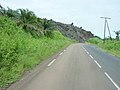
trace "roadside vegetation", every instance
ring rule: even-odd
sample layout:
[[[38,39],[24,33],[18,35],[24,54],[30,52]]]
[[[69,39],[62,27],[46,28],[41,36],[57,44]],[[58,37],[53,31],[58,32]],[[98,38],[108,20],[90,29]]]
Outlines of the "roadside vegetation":
[[[36,16],[33,12],[28,10],[29,9],[23,9],[13,10],[9,8],[6,9],[1,6],[0,7],[0,89],[1,89],[17,81],[24,73],[24,72],[33,68],[38,64],[49,57],[57,52],[61,49],[73,43],[74,42],[65,37],[58,31],[53,28],[50,27],[54,25],[51,22],[51,20],[43,19],[42,19]]]
[[[88,41],[88,43],[94,44],[101,48],[102,49],[116,56],[120,57],[120,42],[119,38],[118,31],[115,32],[117,32],[116,37],[116,39],[109,40],[111,39],[107,38],[106,39],[104,43],[102,39],[98,37],[90,38]]]

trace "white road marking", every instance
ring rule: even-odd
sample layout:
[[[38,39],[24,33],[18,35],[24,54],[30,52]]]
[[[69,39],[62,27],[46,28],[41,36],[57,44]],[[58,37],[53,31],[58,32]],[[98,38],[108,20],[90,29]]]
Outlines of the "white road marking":
[[[83,46],[82,48],[85,50],[85,48]]]
[[[89,55],[89,54],[88,50],[86,53]]]
[[[64,52],[66,51],[65,49]]]
[[[95,60],[93,61],[99,66],[97,67],[102,68],[100,64]]]
[[[120,90],[120,88],[112,79],[106,72],[104,72],[105,74],[108,78],[114,85],[118,90]]]
[[[83,46],[84,51],[89,55],[89,53]]]
[[[94,59],[93,56],[89,55],[92,59]]]
[[[85,51],[86,52],[87,52],[86,48]]]
[[[83,48],[85,52],[89,52],[83,47],[81,48]]]
[[[83,46],[84,51],[88,51],[84,48]]]
[[[55,59],[51,61],[48,65],[49,66],[50,66],[57,60]]]
[[[64,53],[62,52],[58,55],[62,55]]]

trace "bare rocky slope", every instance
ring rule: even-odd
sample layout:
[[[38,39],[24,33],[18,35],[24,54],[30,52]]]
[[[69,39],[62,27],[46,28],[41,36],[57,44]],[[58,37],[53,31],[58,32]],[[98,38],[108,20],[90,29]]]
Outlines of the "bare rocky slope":
[[[77,41],[80,42],[84,42],[90,38],[94,36],[94,34],[93,34],[89,31],[85,30],[81,27],[74,26],[72,22],[72,24],[65,24],[58,22],[53,21],[54,24],[54,28],[58,30],[65,36],[72,39]]]

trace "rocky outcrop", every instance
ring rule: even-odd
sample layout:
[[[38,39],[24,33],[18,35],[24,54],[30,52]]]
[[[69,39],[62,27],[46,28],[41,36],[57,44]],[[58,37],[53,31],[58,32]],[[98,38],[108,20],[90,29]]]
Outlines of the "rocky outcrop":
[[[78,41],[79,42],[84,42],[90,38],[94,36],[90,31],[85,31],[87,30],[82,29],[82,27],[79,28],[79,27],[73,25],[73,23],[69,24],[64,24],[59,22],[55,22],[54,20],[54,28],[60,31],[63,35],[67,37]]]

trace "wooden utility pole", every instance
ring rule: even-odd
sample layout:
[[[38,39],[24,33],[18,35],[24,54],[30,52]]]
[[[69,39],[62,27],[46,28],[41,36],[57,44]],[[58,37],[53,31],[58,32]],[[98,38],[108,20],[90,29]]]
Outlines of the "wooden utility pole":
[[[108,23],[107,19],[112,19],[108,17],[102,17],[100,18],[105,19],[104,30],[104,40],[103,40],[105,44],[105,39],[106,31],[106,27],[107,27],[110,37],[111,40],[111,35]]]

